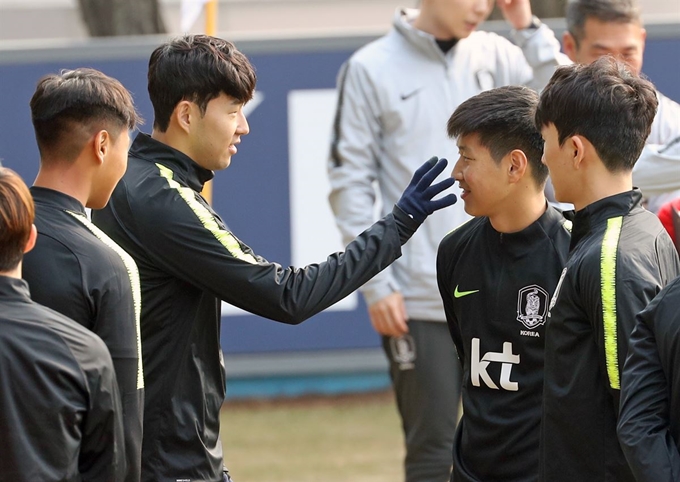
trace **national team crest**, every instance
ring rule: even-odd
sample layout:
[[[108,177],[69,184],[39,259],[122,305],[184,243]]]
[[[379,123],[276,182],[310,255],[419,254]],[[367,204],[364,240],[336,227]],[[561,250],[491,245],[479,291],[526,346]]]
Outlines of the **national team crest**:
[[[521,289],[518,293],[517,315],[517,320],[521,322],[527,329],[533,329],[545,323],[548,306],[549,295],[543,288],[537,285],[531,285]]]
[[[413,363],[416,358],[415,342],[410,334],[406,334],[400,337],[394,337],[390,338],[390,346],[393,359],[399,366],[399,370],[406,370],[415,368]]]

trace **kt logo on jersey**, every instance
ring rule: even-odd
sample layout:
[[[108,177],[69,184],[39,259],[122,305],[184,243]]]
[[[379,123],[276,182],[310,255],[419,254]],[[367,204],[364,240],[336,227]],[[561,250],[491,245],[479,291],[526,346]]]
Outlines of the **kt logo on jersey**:
[[[549,295],[543,288],[537,285],[531,285],[523,288],[518,292],[517,311],[517,320],[521,322],[527,329],[533,329],[545,323],[548,306]]]

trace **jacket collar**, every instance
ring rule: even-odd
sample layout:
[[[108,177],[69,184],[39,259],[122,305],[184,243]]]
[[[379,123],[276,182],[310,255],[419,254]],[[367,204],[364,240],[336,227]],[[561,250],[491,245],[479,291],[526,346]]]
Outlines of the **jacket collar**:
[[[642,195],[640,189],[634,188],[633,190],[606,197],[589,205],[573,214],[573,227],[571,243],[571,249],[584,237],[593,231],[593,229],[607,221],[608,219],[629,214],[635,207],[641,207]]]
[[[5,301],[22,301],[27,303],[31,303],[29,288],[27,282],[24,280],[0,275],[0,300]]]
[[[457,45],[452,48],[449,52],[445,54],[438,45],[434,36],[426,32],[419,30],[412,25],[420,10],[407,8],[398,8],[395,13],[393,24],[395,31],[406,39],[406,41],[413,45],[420,50],[426,55],[440,60],[448,64],[456,49]]]
[[[178,177],[182,181],[192,189],[197,192],[202,191],[203,185],[214,177],[213,171],[201,167],[185,154],[167,145],[152,138],[147,134],[139,132],[130,149],[130,156],[153,163],[159,162],[173,171]]]
[[[35,186],[30,187],[31,194],[36,204],[43,205],[61,210],[66,210],[85,215],[86,213],[84,206],[76,199],[62,192],[47,188]]]
[[[497,231],[492,227],[490,221],[488,224],[490,230],[492,231],[495,241],[515,251],[519,254],[533,249],[533,243],[536,239],[548,236],[554,231],[556,225],[555,223],[559,221],[565,221],[564,217],[560,211],[547,204],[546,211],[535,221],[524,229],[514,233],[501,233]]]

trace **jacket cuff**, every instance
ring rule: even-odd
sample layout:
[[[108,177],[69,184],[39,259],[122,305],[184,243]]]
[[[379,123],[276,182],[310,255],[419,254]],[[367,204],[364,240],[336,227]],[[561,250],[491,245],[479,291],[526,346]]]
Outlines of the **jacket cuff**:
[[[405,244],[412,236],[421,224],[421,223],[412,218],[396,205],[393,208],[392,213],[394,217],[400,240],[401,245]]]
[[[395,281],[389,277],[386,279],[378,279],[374,278],[365,284],[360,290],[364,298],[367,305],[369,306],[395,292],[400,291]]]

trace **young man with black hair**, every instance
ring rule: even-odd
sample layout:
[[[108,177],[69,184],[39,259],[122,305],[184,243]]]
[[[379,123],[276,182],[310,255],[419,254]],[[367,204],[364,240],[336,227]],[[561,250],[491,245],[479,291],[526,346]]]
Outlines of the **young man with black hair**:
[[[535,120],[545,141],[544,161],[549,168],[557,201],[573,203],[575,210],[569,258],[552,298],[546,327],[543,411],[541,429],[541,481],[590,481],[613,480],[623,482],[635,480],[623,455],[616,433],[620,394],[620,374],[627,352],[635,317],[666,284],[680,273],[680,263],[673,243],[656,216],[641,207],[642,194],[632,186],[632,169],[643,148],[656,112],[657,100],[654,86],[611,57],[602,57],[589,65],[572,65],[559,68],[541,94]]]
[[[631,335],[629,349],[621,377],[621,404],[617,429],[620,443],[629,465],[637,481],[674,482],[680,480],[680,311],[680,276],[665,287],[637,317],[635,327]]]
[[[122,482],[126,470],[121,407],[113,364],[107,348],[99,337],[68,318],[31,300],[27,283],[21,279],[22,257],[35,246],[37,232],[33,223],[35,211],[29,190],[18,175],[9,169],[0,167],[0,354],[0,479],[16,482],[65,481]]]
[[[494,0],[421,0],[418,9],[397,8],[390,32],[358,50],[343,66],[338,75],[338,101],[328,168],[331,191],[329,200],[344,240],[350,240],[373,222],[378,198],[385,213],[393,205],[424,152],[432,152],[449,159],[457,154],[443,127],[456,107],[472,96],[486,90],[507,85],[544,86],[554,71],[556,63],[567,62],[552,31],[533,16],[529,0],[500,0],[496,2],[513,28],[511,41],[499,35],[479,29],[493,8]],[[454,349],[449,342],[444,310],[436,286],[436,252],[440,241],[449,231],[469,219],[461,205],[431,216],[406,248],[403,258],[361,288],[373,328],[381,336],[399,411],[406,450],[404,467],[406,482],[445,481],[450,475],[450,450],[457,421],[461,386],[461,368]],[[404,347],[408,347],[408,363],[402,363]]]
[[[130,94],[120,82],[94,69],[83,68],[47,75],[40,80],[30,102],[31,114],[40,155],[40,168],[31,190],[35,202],[38,237],[35,248],[24,257],[24,278],[29,284],[33,300],[57,311],[96,333],[106,344],[113,360],[122,403],[127,467],[126,482],[138,482],[140,478],[144,385],[139,322],[141,303],[138,271],[133,259],[87,218],[85,208],[100,209],[107,203],[114,188],[126,170],[129,133],[138,123],[138,117]]]
[[[220,300],[266,318],[290,324],[298,324],[345,297],[401,255],[401,245],[406,242],[429,214],[456,201],[452,194],[432,201],[433,197],[453,184],[453,179],[430,185],[446,167],[446,161],[433,158],[418,169],[392,212],[348,244],[344,253],[331,254],[324,262],[300,268],[284,267],[258,256],[235,236],[200,194],[204,183],[229,165],[240,141],[250,131],[242,109],[254,92],[256,77],[250,62],[229,41],[202,35],[191,35],[169,41],[154,50],[149,61],[148,88],[155,115],[152,135],[138,134],[130,150],[128,169],[105,209],[93,213],[93,221],[133,256],[140,270],[142,293],[141,324],[146,385],[142,478],[148,481],[202,480],[213,482],[230,479],[224,468],[219,437],[219,414],[225,395],[225,374],[220,346]]]
[[[543,191],[549,170],[541,162],[542,138],[533,121],[538,95],[527,87],[511,86],[486,91],[463,102],[449,119],[447,129],[450,137],[456,140],[461,155],[451,174],[460,184],[466,212],[476,217],[448,234],[440,244],[437,259],[437,279],[450,331],[463,367],[463,412],[454,441],[452,482],[496,480],[536,481],[538,477],[538,450],[543,371],[544,328],[550,296],[556,286],[567,256],[570,236],[569,225],[560,212],[548,204]]]

